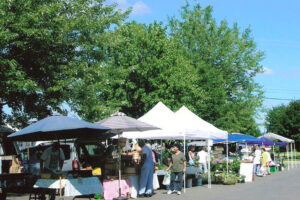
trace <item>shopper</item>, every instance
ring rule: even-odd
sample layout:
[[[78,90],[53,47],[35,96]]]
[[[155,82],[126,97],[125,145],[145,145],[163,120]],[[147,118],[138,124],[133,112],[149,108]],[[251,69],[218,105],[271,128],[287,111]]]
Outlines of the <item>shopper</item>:
[[[168,190],[167,194],[176,193],[179,195],[181,194],[182,187],[183,175],[186,171],[186,159],[184,154],[179,150],[179,146],[178,144],[174,144],[173,147],[174,153],[172,156],[171,161],[168,168],[166,169],[167,171],[171,170],[171,179],[170,190]]]
[[[260,163],[261,159],[260,161],[261,157],[261,151],[258,146],[253,147],[255,148],[255,151],[253,155],[254,157],[253,161],[254,169],[254,173],[255,175],[259,175],[260,167],[261,167]]]
[[[141,154],[143,162],[142,169],[141,167],[140,182],[139,193],[139,197],[151,197],[153,192],[153,181],[154,165],[153,161],[152,150],[147,146],[143,140],[139,140],[138,144],[142,149]]]
[[[261,163],[263,170],[263,176],[266,176],[267,170],[268,156],[267,152],[266,152],[265,148],[262,148],[261,151],[262,152],[261,157]]]
[[[205,174],[206,174],[208,170],[206,169],[208,169],[207,165],[208,161],[208,153],[206,152],[206,148],[204,147],[201,148],[203,149],[199,152],[198,152],[197,156],[199,165],[200,171],[202,174],[202,169],[203,169]]]
[[[188,160],[189,164],[189,165],[194,166],[195,164],[195,160],[194,162],[195,156],[195,152],[194,154],[195,150],[195,146],[189,146],[189,150],[188,154],[189,162]]]

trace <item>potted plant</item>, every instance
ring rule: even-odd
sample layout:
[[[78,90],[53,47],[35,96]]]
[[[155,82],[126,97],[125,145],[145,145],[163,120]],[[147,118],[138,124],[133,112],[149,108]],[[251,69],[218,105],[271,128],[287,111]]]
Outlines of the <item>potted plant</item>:
[[[243,176],[239,176],[238,179],[238,183],[245,183],[245,179],[246,177],[242,175]]]
[[[233,174],[229,174],[227,177],[226,175],[223,181],[223,184],[228,185],[232,185],[236,184],[236,182],[237,176]]]

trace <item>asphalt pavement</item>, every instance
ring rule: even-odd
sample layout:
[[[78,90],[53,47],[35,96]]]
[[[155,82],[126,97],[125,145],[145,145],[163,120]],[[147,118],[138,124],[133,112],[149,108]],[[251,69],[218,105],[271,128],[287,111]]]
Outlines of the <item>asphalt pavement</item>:
[[[196,187],[186,189],[186,193],[182,193],[181,195],[173,194],[170,195],[166,194],[166,190],[158,190],[155,195],[150,198],[144,198],[142,199],[157,200],[202,200],[246,200],[293,200],[300,199],[300,164],[298,164],[297,168],[295,168],[281,172],[278,172],[265,177],[255,177],[255,181],[251,183],[240,184],[232,185],[217,185],[213,184],[211,189],[207,189],[207,185]],[[7,199],[12,200],[28,200],[28,195],[18,196],[13,196],[9,195]],[[63,198],[66,200],[70,200],[73,198]]]

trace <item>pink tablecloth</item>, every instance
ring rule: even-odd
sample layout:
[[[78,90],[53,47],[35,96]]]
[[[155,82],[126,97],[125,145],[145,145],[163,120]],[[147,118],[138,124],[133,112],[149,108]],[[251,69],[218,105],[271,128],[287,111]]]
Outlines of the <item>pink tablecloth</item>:
[[[116,198],[120,195],[119,194],[118,180],[104,180],[103,185],[104,199],[107,200],[113,200],[111,199]],[[131,189],[132,185],[130,181],[131,180],[121,180],[121,193],[122,197],[127,197],[128,194],[131,194]]]

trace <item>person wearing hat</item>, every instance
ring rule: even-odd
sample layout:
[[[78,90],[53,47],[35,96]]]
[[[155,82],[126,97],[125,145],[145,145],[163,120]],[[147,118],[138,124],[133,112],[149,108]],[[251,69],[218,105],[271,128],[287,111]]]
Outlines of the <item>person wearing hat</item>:
[[[186,171],[186,159],[184,154],[179,150],[179,146],[178,144],[174,144],[173,147],[174,153],[172,156],[171,161],[168,168],[166,169],[167,171],[171,170],[171,177],[170,190],[166,193],[168,194],[177,193],[179,196],[181,193],[182,187],[183,175]]]
[[[139,140],[138,145],[142,148],[141,155],[143,159],[143,164],[141,169],[140,182],[139,193],[139,197],[148,197],[152,196],[153,190],[153,180],[154,166],[152,154],[152,150],[146,145],[145,144],[144,140]]]

